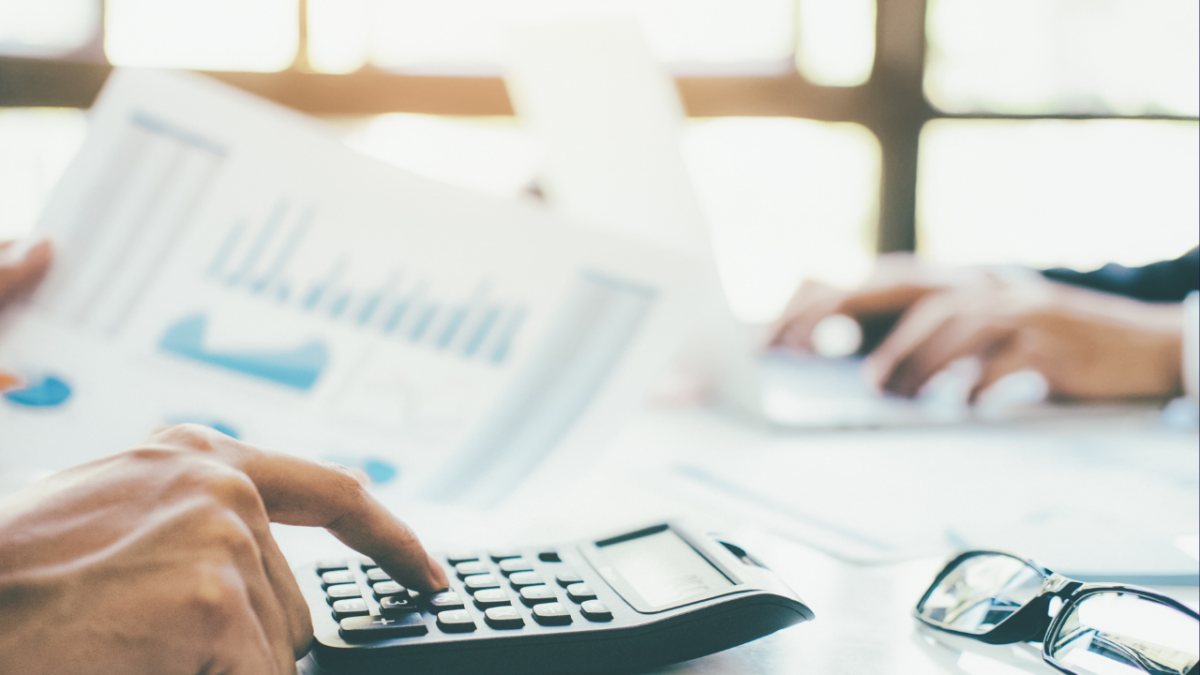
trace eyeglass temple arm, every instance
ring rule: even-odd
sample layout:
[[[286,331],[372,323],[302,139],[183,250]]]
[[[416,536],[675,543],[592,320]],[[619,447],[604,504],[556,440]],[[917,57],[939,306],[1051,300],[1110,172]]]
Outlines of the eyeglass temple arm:
[[[989,632],[977,638],[982,642],[989,644],[1010,644],[1018,642],[1043,642],[1053,619],[1049,613],[1050,604],[1056,596],[1065,602],[1083,583],[1071,580],[1058,574],[1053,574],[1044,583],[1038,594],[1024,606]]]

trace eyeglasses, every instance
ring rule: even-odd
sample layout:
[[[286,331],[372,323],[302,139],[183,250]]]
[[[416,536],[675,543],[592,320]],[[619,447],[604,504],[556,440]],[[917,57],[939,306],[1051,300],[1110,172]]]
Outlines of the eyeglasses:
[[[990,644],[1007,644],[1025,641],[1043,641],[1043,659],[1058,670],[1071,675],[1197,675],[1200,658],[1200,617],[1195,610],[1153,591],[1132,586],[1078,582],[1056,574],[1030,560],[1002,552],[973,550],[956,556],[942,570],[914,608],[914,617],[930,627]]]

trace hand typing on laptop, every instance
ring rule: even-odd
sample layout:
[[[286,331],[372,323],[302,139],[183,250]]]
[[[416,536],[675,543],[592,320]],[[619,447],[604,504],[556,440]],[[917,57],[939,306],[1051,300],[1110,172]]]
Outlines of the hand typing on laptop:
[[[937,269],[907,255],[883,256],[870,280],[858,289],[845,291],[810,282],[801,285],[774,330],[773,346],[812,352],[814,330],[827,317],[839,314],[851,317],[863,325],[866,378],[878,390],[914,397],[928,380],[958,358],[973,357],[980,361],[980,376],[970,392],[972,400],[1005,375],[1022,370],[1038,370],[1047,380],[1051,396],[1082,399],[1102,398],[1165,397],[1178,395],[1183,389],[1184,296],[1195,289],[1195,250],[1177,260],[1162,264],[1185,268],[1174,276],[1158,274],[1159,288],[1147,291],[1144,284],[1124,298],[1119,282],[1104,284],[1079,273],[1079,286],[1060,283],[1028,269],[1017,275],[986,268]],[[1152,267],[1110,269],[1121,283]]]

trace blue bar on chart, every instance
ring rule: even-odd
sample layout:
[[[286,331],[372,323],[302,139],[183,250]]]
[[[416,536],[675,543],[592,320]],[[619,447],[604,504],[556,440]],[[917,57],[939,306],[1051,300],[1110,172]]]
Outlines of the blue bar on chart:
[[[314,207],[308,207],[303,213],[289,232],[285,241],[266,273],[252,284],[251,289],[254,293],[260,293],[266,289],[284,272],[293,256],[303,241],[315,216],[315,211]]]
[[[464,344],[462,353],[467,357],[473,357],[479,350],[486,340],[492,328],[496,323],[501,313],[500,307],[491,307],[486,309],[480,321]]]
[[[331,305],[329,315],[331,319],[336,319],[340,317],[350,303],[351,295],[349,291],[344,291],[337,296]]]
[[[246,279],[252,273],[260,258],[267,248],[276,231],[282,222],[289,207],[287,200],[280,200],[273,210],[235,273],[231,274],[225,282],[230,286],[236,286]]]
[[[510,353],[515,336],[526,315],[526,311],[523,307],[512,311],[500,332],[500,336],[491,351],[490,360],[493,364],[502,364]]]
[[[384,300],[390,293],[392,288],[399,283],[402,278],[402,274],[395,270],[379,289],[367,297],[357,316],[356,321],[360,326],[366,326],[372,319]]]
[[[348,265],[347,261],[343,257],[335,263],[326,279],[313,285],[306,296],[304,302],[304,308],[311,311],[315,309],[327,294],[331,294],[333,289],[340,279]]]
[[[207,277],[212,278],[218,278],[225,272],[225,268],[229,258],[240,242],[247,227],[245,221],[240,220],[232,227],[214,256],[207,270]]]
[[[417,318],[414,323],[409,334],[410,340],[415,343],[420,341],[432,323],[440,308],[435,304],[431,303],[420,310],[417,314]]]

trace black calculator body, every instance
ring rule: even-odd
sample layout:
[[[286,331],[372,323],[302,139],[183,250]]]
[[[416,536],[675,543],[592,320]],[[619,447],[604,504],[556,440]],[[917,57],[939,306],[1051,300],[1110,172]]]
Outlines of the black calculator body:
[[[302,663],[305,673],[392,673],[409,675],[469,673],[473,675],[634,672],[718,652],[813,618],[813,613],[779,578],[740,547],[677,524],[661,524],[612,537],[554,546],[458,552],[433,556],[444,564],[451,584],[448,591],[427,596],[402,588],[366,558],[328,560],[296,573],[312,614],[315,637],[312,653]]]

